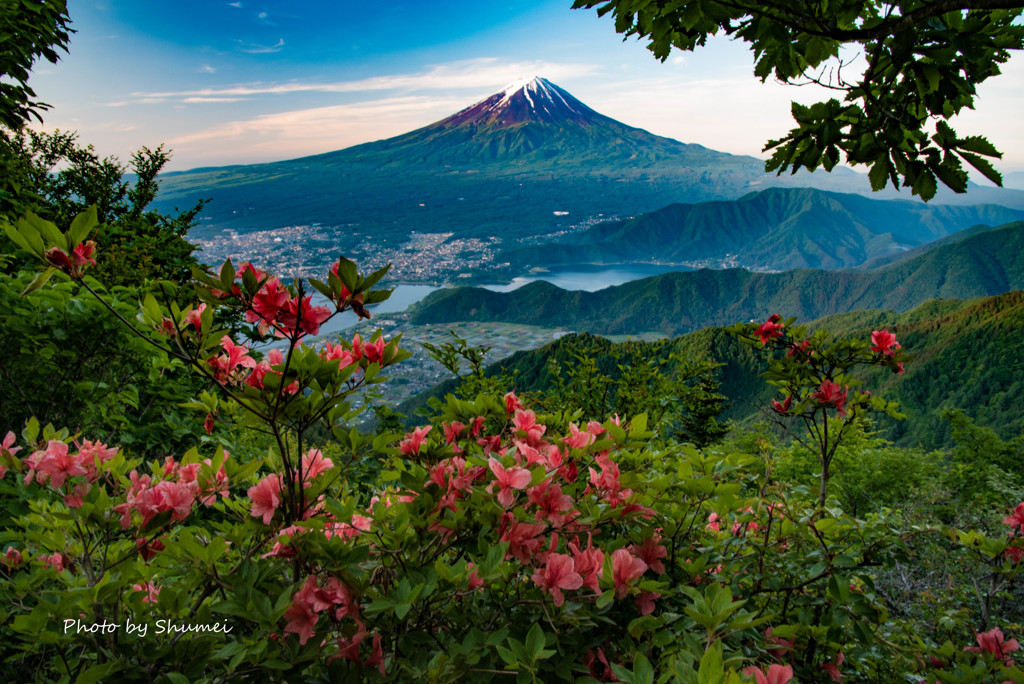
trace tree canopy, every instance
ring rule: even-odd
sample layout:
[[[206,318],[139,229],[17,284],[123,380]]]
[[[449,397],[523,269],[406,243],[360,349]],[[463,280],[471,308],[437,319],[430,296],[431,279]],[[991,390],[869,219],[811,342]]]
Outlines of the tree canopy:
[[[30,69],[40,57],[54,64],[59,60],[58,50],[66,50],[71,32],[66,0],[0,0],[0,125],[13,129],[19,128],[26,122],[34,118],[41,121],[38,111],[49,108],[47,104],[32,100],[36,94],[27,84]]]
[[[901,183],[926,200],[934,196],[939,181],[959,193],[967,190],[966,162],[999,186],[1002,178],[986,157],[1002,157],[998,150],[983,136],[960,137],[947,121],[966,108],[973,108],[978,84],[998,74],[1012,51],[1024,48],[1024,28],[1019,22],[1024,5],[1020,0],[802,0],[795,2],[748,0],[574,0],[573,8],[597,8],[599,15],[613,14],[618,33],[648,39],[648,49],[664,61],[673,47],[690,52],[705,45],[710,36],[722,34],[749,43],[755,59],[754,75],[764,81],[772,77],[785,84],[817,84],[837,93],[837,97],[807,107],[793,102],[792,113],[797,125],[785,137],[767,142],[765,150],[775,150],[765,166],[770,171],[832,169],[844,157],[852,165],[868,165],[874,190]]]

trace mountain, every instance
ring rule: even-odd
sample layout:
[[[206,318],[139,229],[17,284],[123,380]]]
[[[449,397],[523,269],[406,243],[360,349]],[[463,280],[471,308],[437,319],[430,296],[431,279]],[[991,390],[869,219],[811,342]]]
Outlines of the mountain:
[[[1024,334],[1024,292],[1016,291],[992,297],[968,300],[931,300],[905,313],[875,309],[826,317],[810,323],[812,328],[823,328],[836,335],[868,339],[870,331],[885,328],[896,333],[904,349],[914,357],[903,376],[877,369],[857,374],[865,383],[864,388],[898,402],[908,418],[902,421],[883,420],[877,427],[885,429],[884,435],[903,445],[933,448],[950,446],[950,425],[940,417],[943,410],[961,408],[980,425],[993,428],[1004,440],[1024,433],[1024,404],[1016,400],[1024,391],[1024,362],[1019,352],[1019,341]],[[710,359],[724,364],[719,371],[720,391],[732,401],[723,418],[742,421],[756,416],[757,406],[764,406],[776,392],[758,375],[768,368],[764,357],[717,327],[709,327],[671,339],[659,352],[669,362],[663,372],[672,372],[671,353],[686,359]],[[622,359],[613,357],[614,343],[588,334],[572,334],[534,350],[520,352],[487,368],[488,374],[514,374],[517,393],[552,390],[554,383],[549,364],[552,359],[570,364],[580,350],[600,368],[613,370]],[[397,407],[400,412],[410,416],[430,398],[455,390],[449,381]],[[628,344],[644,346],[648,343],[633,341]]]
[[[842,168],[828,174],[766,175],[761,159],[724,153],[654,135],[597,113],[548,80],[537,78],[515,84],[445,119],[403,135],[316,156],[264,164],[202,169],[165,175],[155,207],[164,210],[193,205],[198,199],[213,198],[192,237],[211,238],[228,229],[240,232],[315,224],[337,226],[342,248],[352,232],[378,240],[405,240],[411,232],[454,233],[457,237],[502,237],[506,240],[561,232],[574,224],[604,216],[632,216],[674,203],[732,199],[765,187],[809,185],[846,192],[867,192],[867,177]],[[1024,208],[1024,192],[975,188],[967,198],[969,202],[990,201]]]
[[[916,257],[872,270],[792,270],[779,273],[761,273],[738,269],[693,271],[660,275],[593,292],[566,291],[539,280],[507,293],[467,287],[445,289],[432,293],[413,310],[412,321],[419,324],[464,321],[497,321],[573,328],[599,334],[635,334],[652,331],[676,335],[710,326],[724,326],[740,320],[761,320],[772,312],[809,319],[867,308],[879,308],[905,311],[931,298],[966,298],[999,294],[1024,287],[1024,220],[935,247]]]
[[[888,257],[979,224],[993,226],[1024,218],[1024,210],[990,205],[956,206],[873,199],[859,195],[829,192],[807,188],[774,188],[749,194],[735,201],[716,201],[693,204],[676,204],[628,220],[604,222],[571,237],[572,244],[551,243],[509,250],[501,254],[498,260],[510,262],[514,269],[587,263],[610,264],[650,261],[661,263],[692,263],[703,260],[724,261],[755,270],[778,270],[800,268],[834,269],[859,266],[871,260]]]

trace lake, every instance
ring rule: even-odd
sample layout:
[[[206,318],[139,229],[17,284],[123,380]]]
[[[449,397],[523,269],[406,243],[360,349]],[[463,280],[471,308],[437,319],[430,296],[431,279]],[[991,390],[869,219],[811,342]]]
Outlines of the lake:
[[[542,272],[514,278],[510,283],[481,285],[487,289],[498,292],[509,292],[537,280],[544,280],[565,290],[581,290],[591,292],[632,281],[665,273],[687,270],[692,270],[681,266],[667,265],[631,264],[619,266],[594,266],[562,271]]]
[[[571,270],[536,273],[514,278],[510,283],[486,284],[480,286],[498,292],[510,292],[530,282],[544,280],[565,290],[582,290],[591,292],[630,281],[674,271],[688,270],[681,266],[637,264],[611,267],[605,266],[583,267]],[[391,297],[384,302],[369,308],[371,313],[378,314],[402,312],[431,293],[441,288],[436,286],[401,284],[394,287]],[[321,328],[320,334],[334,333],[356,324],[359,318],[351,311],[333,318]],[[314,305],[325,305],[328,301],[318,293],[314,293]]]

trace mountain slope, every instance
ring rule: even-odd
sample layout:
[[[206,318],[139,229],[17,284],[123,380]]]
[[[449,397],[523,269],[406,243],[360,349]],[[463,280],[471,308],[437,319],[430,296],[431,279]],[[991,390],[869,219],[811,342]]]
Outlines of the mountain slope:
[[[353,230],[382,239],[405,238],[409,232],[454,232],[461,236],[492,236],[515,237],[551,233],[591,217],[633,215],[672,203],[736,197],[772,185],[805,185],[856,192],[867,191],[866,177],[841,168],[832,174],[802,174],[780,177],[764,173],[762,161],[751,157],[731,155],[657,136],[598,114],[549,81],[534,79],[494,95],[442,121],[396,137],[325,154],[276,163],[195,170],[166,176],[155,207],[162,209],[192,205],[197,199],[212,198],[194,237],[212,237],[224,229],[244,231],[309,224],[338,225],[341,236]],[[1024,191],[1000,191],[1005,204],[1024,206]],[[990,201],[980,187],[970,195],[970,202]]]
[[[457,320],[498,321],[569,327],[599,334],[635,334],[652,330],[673,336],[705,327],[727,325],[739,320],[760,320],[772,312],[809,319],[860,309],[877,308],[905,311],[933,297],[962,298],[993,295],[1024,287],[1024,222],[1017,222],[933,248],[918,257],[870,271],[856,270],[826,271],[805,269],[773,273],[757,273],[739,269],[698,271],[666,274],[592,292],[566,291],[539,280],[509,293],[499,293],[479,288],[451,288],[432,293],[417,306],[411,319],[416,323],[439,323]]]
[[[832,269],[858,266],[875,259],[885,258],[979,224],[993,226],[1024,218],[1023,210],[990,205],[956,206],[872,199],[858,195],[827,192],[808,188],[790,189],[774,188],[744,196],[738,200],[674,205],[628,220],[603,222],[572,238],[572,244],[548,244],[507,251],[498,258],[520,268],[585,263],[618,263],[653,260],[662,263],[691,263],[701,260],[726,260],[754,270],[806,268]]]
[[[896,333],[904,349],[914,357],[903,376],[877,369],[858,374],[867,389],[899,402],[908,419],[902,421],[885,420],[878,426],[886,437],[904,445],[937,448],[950,446],[949,424],[940,417],[943,410],[961,408],[980,425],[992,428],[1005,439],[1024,433],[1024,405],[1016,399],[1024,392],[1024,363],[1017,349],[1024,332],[1024,292],[1017,291],[992,297],[968,300],[931,300],[906,313],[873,309],[826,317],[810,323],[812,328],[821,327],[836,335],[867,339],[872,330],[886,328]],[[709,359],[724,364],[719,371],[720,392],[732,400],[722,418],[741,421],[757,417],[757,406],[766,406],[776,391],[758,375],[767,368],[766,358],[717,327],[708,327],[670,340],[660,353],[667,359],[671,353],[687,359]],[[520,352],[487,368],[489,374],[514,374],[517,392],[548,391],[554,386],[548,361],[571,362],[573,351],[584,350],[601,367],[614,366],[612,342],[574,333],[535,350]],[[453,391],[455,385],[449,381],[397,407],[408,416],[429,398]]]

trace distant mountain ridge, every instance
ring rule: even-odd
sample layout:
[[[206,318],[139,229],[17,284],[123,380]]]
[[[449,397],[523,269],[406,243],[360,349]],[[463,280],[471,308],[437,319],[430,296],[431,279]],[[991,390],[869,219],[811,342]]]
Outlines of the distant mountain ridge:
[[[205,169],[165,175],[155,207],[166,210],[193,205],[198,199],[212,198],[194,237],[209,237],[228,227],[240,232],[315,223],[340,226],[382,239],[403,239],[411,232],[453,232],[459,237],[500,236],[511,238],[549,234],[596,216],[632,216],[674,203],[736,198],[763,187],[808,185],[840,191],[867,192],[867,177],[842,168],[831,174],[801,174],[778,177],[764,172],[762,161],[753,157],[733,155],[661,137],[601,115],[549,81],[535,78],[485,99],[441,121],[395,137],[314,156],[273,163]],[[998,202],[1024,208],[1024,192],[973,188],[969,198],[946,196],[940,201]]]
[[[791,270],[779,273],[758,273],[741,269],[713,270],[673,273],[638,280],[594,292],[567,291],[537,280],[509,293],[499,293],[480,288],[451,288],[432,293],[413,310],[412,321],[419,324],[457,321],[496,321],[565,327],[600,334],[634,334],[655,331],[674,336],[709,326],[723,326],[739,321],[758,320],[773,312],[809,319],[861,309],[878,308],[905,311],[935,297],[962,298],[995,295],[1024,287],[1024,221],[1019,221],[938,246],[910,259],[873,270]]]
[[[738,265],[756,270],[781,270],[799,268],[833,269],[860,266],[869,261],[891,256],[979,224],[995,226],[1024,218],[1024,210],[991,205],[956,206],[873,199],[859,195],[829,192],[808,188],[770,188],[735,200],[673,205],[628,220],[603,222],[573,237],[571,245],[554,243],[508,250],[498,258],[520,268],[585,263],[612,264],[640,261],[682,263],[731,257]]]

